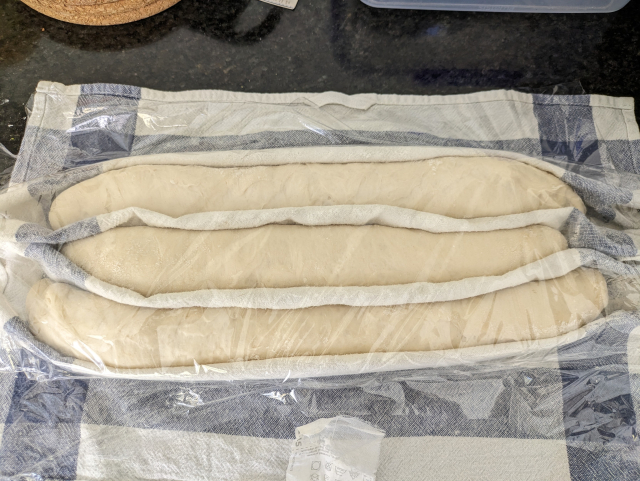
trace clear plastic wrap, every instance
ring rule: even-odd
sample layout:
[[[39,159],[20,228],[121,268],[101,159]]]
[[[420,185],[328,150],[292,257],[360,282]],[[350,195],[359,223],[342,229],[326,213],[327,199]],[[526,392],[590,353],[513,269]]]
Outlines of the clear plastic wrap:
[[[1,197],[3,363],[9,396],[0,462],[4,475],[76,479],[371,479],[637,479],[640,469],[636,417],[640,388],[640,296],[638,267],[640,183],[636,168],[640,135],[627,100],[590,96],[553,96],[498,92],[449,97],[344,96],[334,93],[265,95],[212,92],[160,93],[132,87],[100,85],[69,87],[42,82],[36,94],[24,142],[8,189]],[[16,455],[38,432],[21,433],[35,422],[48,426],[29,459]],[[371,439],[372,454],[364,456],[365,439]],[[360,444],[363,455],[347,454]],[[53,440],[69,427],[60,444]]]

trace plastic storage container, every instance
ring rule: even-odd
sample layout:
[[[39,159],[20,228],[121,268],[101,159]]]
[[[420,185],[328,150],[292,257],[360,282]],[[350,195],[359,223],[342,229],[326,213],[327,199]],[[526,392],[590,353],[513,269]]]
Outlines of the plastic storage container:
[[[409,9],[440,10],[476,11],[515,12],[556,13],[608,13],[617,11],[626,5],[630,0],[361,0],[366,4],[373,7],[382,8]]]

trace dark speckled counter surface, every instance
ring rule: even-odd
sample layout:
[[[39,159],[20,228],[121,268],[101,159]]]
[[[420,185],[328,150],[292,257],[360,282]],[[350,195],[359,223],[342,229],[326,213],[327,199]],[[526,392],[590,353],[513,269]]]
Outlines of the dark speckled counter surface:
[[[70,84],[100,82],[129,84],[164,90],[219,89],[261,92],[310,91],[334,90],[348,93],[449,94],[501,88],[543,92],[558,84],[565,93],[590,93],[640,98],[640,0],[632,0],[623,10],[609,14],[522,14],[381,10],[368,7],[357,0],[301,0],[293,12],[253,0],[184,0],[159,15],[132,24],[110,27],[90,27],[67,24],[39,14],[17,0],[0,0],[0,143],[17,153],[26,121],[24,105],[40,79]]]

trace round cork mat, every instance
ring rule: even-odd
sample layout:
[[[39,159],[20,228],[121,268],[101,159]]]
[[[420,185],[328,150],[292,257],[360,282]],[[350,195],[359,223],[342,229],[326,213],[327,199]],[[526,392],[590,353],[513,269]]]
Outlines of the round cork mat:
[[[176,4],[180,0],[21,0],[26,4],[37,11],[45,15],[74,24],[107,26],[132,22],[154,15]]]

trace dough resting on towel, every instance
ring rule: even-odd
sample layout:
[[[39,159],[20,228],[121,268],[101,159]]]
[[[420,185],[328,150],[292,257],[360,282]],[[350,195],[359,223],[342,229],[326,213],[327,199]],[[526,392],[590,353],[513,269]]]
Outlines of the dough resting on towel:
[[[66,244],[62,250],[63,254],[93,276],[114,285],[131,289],[145,296],[161,293],[182,292],[206,289],[231,289],[265,287],[278,288],[301,286],[360,286],[404,284],[415,282],[444,282],[473,277],[501,275],[567,248],[566,239],[555,229],[538,225],[517,229],[486,232],[435,234],[417,230],[379,226],[327,226],[269,225],[251,229],[211,231],[192,231],[147,227],[122,227]]]
[[[496,344],[505,342],[544,339],[569,332],[595,319],[607,303],[607,286],[602,275],[595,269],[578,269],[560,278],[529,283],[473,298],[437,303],[379,307],[324,306],[294,310],[269,310],[234,308],[199,308],[161,309],[141,308],[118,303],[64,284],[43,280],[34,285],[27,299],[30,329],[38,339],[52,346],[63,354],[120,368],[147,368],[220,363],[233,361],[309,355],[328,355],[379,352],[423,351]]]
[[[573,190],[553,175],[520,162],[488,157],[444,157],[422,161],[386,163],[314,164],[295,164],[271,166],[221,168],[169,165],[140,165],[107,172],[73,186],[61,193],[53,203],[48,217],[54,230],[83,219],[129,207],[139,207],[175,217],[191,213],[310,206],[380,204],[407,208],[459,218],[486,217],[571,206],[585,212],[585,205]]]

